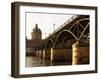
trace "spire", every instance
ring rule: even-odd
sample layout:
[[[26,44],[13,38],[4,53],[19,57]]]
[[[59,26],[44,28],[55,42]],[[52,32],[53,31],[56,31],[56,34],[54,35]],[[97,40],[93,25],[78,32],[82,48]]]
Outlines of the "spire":
[[[38,28],[38,24],[36,24],[35,26],[36,30]]]

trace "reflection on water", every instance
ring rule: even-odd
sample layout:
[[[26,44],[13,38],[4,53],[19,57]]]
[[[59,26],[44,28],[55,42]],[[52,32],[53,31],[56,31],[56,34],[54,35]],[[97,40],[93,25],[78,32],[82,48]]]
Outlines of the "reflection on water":
[[[49,60],[45,60],[38,57],[31,56],[27,56],[26,59],[26,65],[25,63],[26,67],[32,67],[45,66],[54,66],[58,65],[56,66],[61,65],[72,65],[69,63],[64,61],[64,62],[59,61],[61,62],[52,62]]]

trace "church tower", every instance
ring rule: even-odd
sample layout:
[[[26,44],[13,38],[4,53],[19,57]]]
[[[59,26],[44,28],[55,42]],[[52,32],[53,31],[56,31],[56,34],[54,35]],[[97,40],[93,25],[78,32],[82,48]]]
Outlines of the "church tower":
[[[31,35],[32,36],[32,40],[41,40],[42,38],[42,33],[40,29],[38,27],[38,23],[37,25],[36,23],[35,28],[33,28]]]

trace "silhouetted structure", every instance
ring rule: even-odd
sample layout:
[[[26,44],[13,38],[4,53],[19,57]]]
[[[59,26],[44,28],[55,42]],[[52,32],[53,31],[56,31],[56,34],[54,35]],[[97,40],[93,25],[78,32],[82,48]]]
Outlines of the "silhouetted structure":
[[[42,40],[42,33],[40,29],[38,27],[38,23],[37,25],[36,23],[35,28],[34,27],[31,33],[31,35],[32,39],[27,39],[26,37],[26,48],[27,54],[25,55],[36,55],[36,50],[37,52],[38,47]]]

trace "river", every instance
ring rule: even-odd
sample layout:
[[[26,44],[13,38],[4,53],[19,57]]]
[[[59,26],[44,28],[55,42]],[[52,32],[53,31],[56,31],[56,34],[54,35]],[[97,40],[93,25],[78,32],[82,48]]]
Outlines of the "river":
[[[48,66],[55,66],[68,65],[72,65],[70,64],[69,63],[65,61],[63,62],[64,61],[60,62],[62,61],[58,62],[60,61],[56,62],[53,62],[49,60],[45,60],[35,56],[26,56],[26,65],[25,63],[26,67],[35,67]]]

